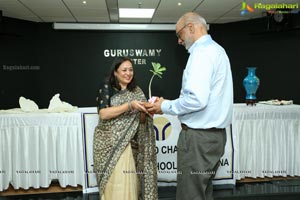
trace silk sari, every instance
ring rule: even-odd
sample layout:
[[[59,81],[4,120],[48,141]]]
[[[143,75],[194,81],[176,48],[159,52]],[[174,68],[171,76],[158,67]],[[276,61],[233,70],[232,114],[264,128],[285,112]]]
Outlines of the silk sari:
[[[101,120],[99,117],[99,123],[95,129],[94,138],[93,159],[94,157],[94,170],[96,174],[98,183],[100,200],[104,200],[106,191],[105,191],[107,184],[113,182],[112,175],[115,175],[114,170],[119,170],[119,173],[129,174],[137,177],[136,191],[138,192],[138,200],[154,200],[158,199],[157,192],[157,170],[155,146],[155,136],[153,126],[153,118],[147,117],[141,123],[140,116],[141,116],[140,112],[134,111],[135,112],[128,111],[115,118],[108,120]],[[110,106],[117,106],[129,102],[133,100],[146,101],[145,96],[140,88],[138,86],[134,91],[122,90],[112,96],[104,95],[105,97],[110,99]],[[131,164],[133,162],[135,166],[128,171],[128,168],[124,168],[117,162],[125,156],[125,160],[129,160],[133,157]],[[128,184],[134,184],[134,180],[131,176],[131,183],[129,180]],[[126,197],[120,197],[120,199],[124,199]]]

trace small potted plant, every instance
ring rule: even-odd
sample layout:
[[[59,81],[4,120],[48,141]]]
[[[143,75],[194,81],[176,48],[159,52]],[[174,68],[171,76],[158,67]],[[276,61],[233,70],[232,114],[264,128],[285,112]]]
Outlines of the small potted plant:
[[[162,78],[162,75],[165,70],[166,72],[166,67],[161,66],[161,64],[159,63],[152,62],[153,70],[151,70],[149,71],[153,73],[153,74],[149,82],[148,90],[149,94],[149,103],[154,103],[157,99],[157,97],[153,96],[152,97],[151,89],[151,85],[154,77],[157,76],[160,78]]]

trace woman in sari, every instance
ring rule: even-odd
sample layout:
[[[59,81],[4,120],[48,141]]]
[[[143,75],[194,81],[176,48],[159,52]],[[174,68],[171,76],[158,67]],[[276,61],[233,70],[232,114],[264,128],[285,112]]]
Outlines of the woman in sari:
[[[155,143],[155,137],[153,127],[153,119],[147,115],[147,111],[142,104],[147,100],[142,90],[136,85],[132,61],[126,57],[121,57],[116,59],[108,79],[100,89],[97,99],[98,104],[99,122],[95,129],[93,153],[94,161],[94,170],[96,174],[99,191],[100,200],[157,200],[157,177]]]

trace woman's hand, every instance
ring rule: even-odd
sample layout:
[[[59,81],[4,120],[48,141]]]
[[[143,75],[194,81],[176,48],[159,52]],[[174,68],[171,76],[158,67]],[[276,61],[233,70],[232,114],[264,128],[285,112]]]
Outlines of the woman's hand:
[[[145,107],[144,108],[144,103],[140,101],[134,100],[135,101],[131,101],[130,103],[133,110],[137,110],[141,112],[145,112],[143,113],[149,114],[149,113]]]

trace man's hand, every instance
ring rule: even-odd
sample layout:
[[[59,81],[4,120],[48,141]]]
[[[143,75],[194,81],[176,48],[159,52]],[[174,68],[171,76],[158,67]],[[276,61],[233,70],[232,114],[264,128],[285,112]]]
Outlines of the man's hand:
[[[161,109],[161,105],[164,100],[163,96],[162,98],[161,96],[159,99],[155,101],[156,102],[151,104],[149,103],[144,105],[149,113],[154,114],[163,114]]]

